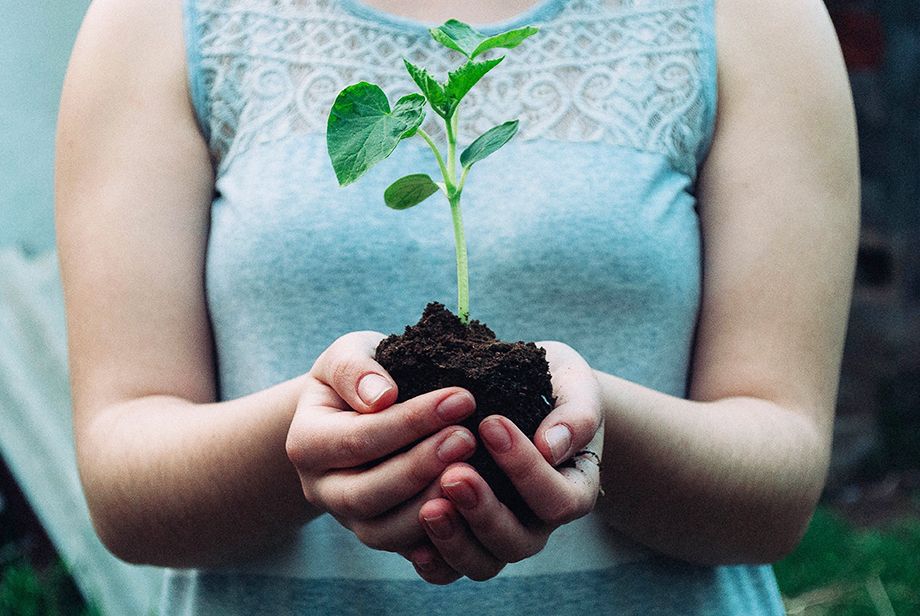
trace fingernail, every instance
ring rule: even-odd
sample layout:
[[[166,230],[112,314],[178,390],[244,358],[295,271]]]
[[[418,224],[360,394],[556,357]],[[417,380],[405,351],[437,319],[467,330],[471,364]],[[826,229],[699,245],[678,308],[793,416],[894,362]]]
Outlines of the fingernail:
[[[467,510],[475,508],[478,504],[478,498],[474,489],[466,482],[461,480],[455,483],[441,485],[447,494],[450,500],[459,508]]]
[[[565,458],[571,444],[571,431],[564,425],[560,424],[548,429],[545,433],[545,438],[550,450],[553,460],[554,465],[561,463]]]
[[[454,423],[464,419],[471,414],[475,407],[475,402],[473,398],[469,393],[464,392],[460,392],[451,395],[440,402],[436,410],[439,417],[446,423]]]
[[[505,453],[511,449],[512,445],[511,435],[502,423],[496,419],[490,419],[483,422],[480,426],[480,435],[489,446],[492,451],[496,453]]]
[[[430,518],[424,518],[425,523],[431,533],[437,538],[443,540],[447,540],[453,535],[454,529],[450,519],[445,515],[440,515]]]
[[[360,379],[357,390],[359,398],[368,406],[372,406],[391,389],[391,385],[389,381],[378,374],[370,373]]]
[[[417,549],[412,555],[412,562],[415,567],[424,572],[434,571],[434,556],[428,549]]]
[[[445,463],[451,463],[459,460],[465,457],[475,449],[476,443],[474,437],[464,430],[456,430],[451,434],[442,442],[437,451],[437,455],[440,460]]]

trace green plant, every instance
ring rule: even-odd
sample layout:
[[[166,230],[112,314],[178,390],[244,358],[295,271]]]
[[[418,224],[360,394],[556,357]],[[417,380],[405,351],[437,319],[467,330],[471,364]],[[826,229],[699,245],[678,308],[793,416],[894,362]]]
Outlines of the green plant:
[[[396,180],[384,192],[384,201],[390,208],[401,210],[415,206],[440,190],[447,199],[451,209],[456,245],[458,281],[458,316],[464,324],[469,322],[469,289],[466,244],[460,205],[461,194],[471,167],[499,149],[515,135],[518,124],[517,120],[506,122],[487,131],[474,140],[459,156],[460,171],[458,176],[457,154],[458,107],[463,98],[483,76],[501,62],[503,57],[475,62],[476,57],[489,50],[499,48],[512,49],[539,30],[534,27],[519,28],[488,38],[458,20],[450,20],[439,27],[430,29],[431,36],[439,43],[462,54],[467,61],[449,73],[446,81],[442,84],[426,69],[404,60],[405,66],[422,93],[403,96],[391,108],[386,95],[379,86],[363,82],[346,87],[338,96],[329,115],[327,130],[327,148],[340,186],[346,186],[356,181],[375,165],[388,157],[402,140],[415,136],[424,139],[434,154],[442,175],[442,182],[436,182],[426,174],[411,174]],[[426,102],[444,122],[446,138],[446,156],[422,127]]]
[[[20,557],[0,568],[0,616],[99,616],[100,612],[94,606],[86,604],[80,595],[63,562],[59,560],[43,571],[38,571],[25,557]]]
[[[877,528],[861,529],[855,527],[841,516],[825,507],[819,507],[799,547],[788,557],[774,566],[778,584],[786,600],[787,611],[791,615],[811,616],[824,613],[839,616],[906,616],[920,614],[920,519],[905,518]]]

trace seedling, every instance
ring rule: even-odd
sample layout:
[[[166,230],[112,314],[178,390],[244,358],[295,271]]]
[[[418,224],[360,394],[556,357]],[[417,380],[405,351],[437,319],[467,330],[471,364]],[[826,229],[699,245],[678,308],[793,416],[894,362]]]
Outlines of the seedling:
[[[362,82],[346,87],[337,97],[329,116],[327,128],[327,148],[340,186],[346,186],[356,181],[375,165],[388,157],[402,140],[417,136],[423,139],[432,150],[441,171],[442,181],[436,182],[428,174],[409,174],[395,181],[383,192],[386,205],[397,210],[412,208],[440,190],[449,203],[455,236],[458,282],[458,316],[465,325],[469,323],[469,285],[467,251],[460,205],[462,191],[471,167],[499,149],[513,137],[517,130],[518,120],[513,120],[492,128],[475,139],[459,156],[460,171],[458,176],[457,156],[458,107],[461,101],[483,76],[500,63],[505,57],[476,61],[477,56],[494,48],[513,49],[539,30],[530,26],[486,37],[458,20],[449,20],[444,25],[428,30],[435,41],[462,54],[467,61],[448,74],[447,82],[441,83],[427,70],[404,60],[407,70],[421,92],[402,96],[391,109],[386,95],[378,85]],[[426,102],[444,122],[446,138],[446,157],[434,141],[421,127],[424,120]]]

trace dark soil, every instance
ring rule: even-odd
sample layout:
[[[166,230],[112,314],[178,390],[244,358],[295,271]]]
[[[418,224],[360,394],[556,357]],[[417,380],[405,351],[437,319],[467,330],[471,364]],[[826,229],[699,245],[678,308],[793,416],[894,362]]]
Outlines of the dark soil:
[[[479,439],[478,426],[485,417],[497,414],[509,417],[531,440],[542,421],[556,405],[544,350],[531,343],[511,343],[499,341],[492,330],[474,319],[466,326],[440,303],[429,303],[417,325],[407,327],[402,335],[391,335],[382,341],[376,351],[376,358],[398,384],[400,402],[444,387],[457,386],[468,390],[476,399],[476,412],[461,424],[477,435],[478,449],[469,461],[488,483],[498,497],[522,520],[528,520],[533,515],[507,477],[492,459]]]

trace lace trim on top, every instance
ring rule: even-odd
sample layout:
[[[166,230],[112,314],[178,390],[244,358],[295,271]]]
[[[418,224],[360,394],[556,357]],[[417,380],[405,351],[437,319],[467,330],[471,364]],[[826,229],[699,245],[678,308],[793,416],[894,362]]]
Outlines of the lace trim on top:
[[[541,32],[513,51],[466,96],[460,110],[460,143],[468,143],[491,127],[515,118],[522,120],[517,140],[545,139],[568,142],[601,142],[667,156],[675,168],[691,177],[708,144],[714,113],[714,57],[711,16],[701,0],[570,0],[555,15],[543,16]],[[460,55],[434,42],[422,24],[408,20],[369,19],[349,10],[336,0],[197,0],[198,43],[189,58],[199,58],[202,83],[204,100],[195,101],[216,165],[221,169],[248,148],[298,134],[324,134],[328,112],[339,90],[362,79],[380,85],[392,101],[417,89],[405,70],[402,58],[429,69],[441,81],[459,63]],[[441,135],[440,119],[430,111],[424,128],[434,135]]]

